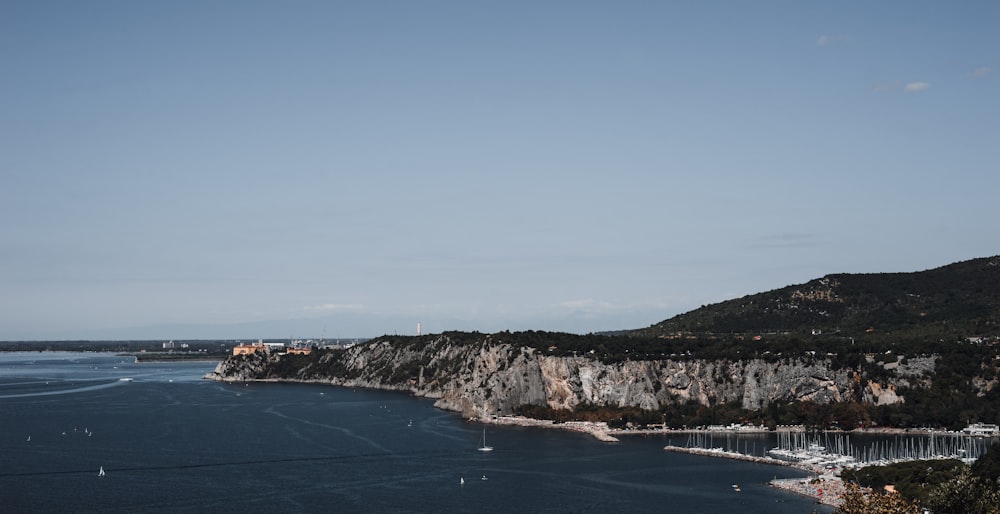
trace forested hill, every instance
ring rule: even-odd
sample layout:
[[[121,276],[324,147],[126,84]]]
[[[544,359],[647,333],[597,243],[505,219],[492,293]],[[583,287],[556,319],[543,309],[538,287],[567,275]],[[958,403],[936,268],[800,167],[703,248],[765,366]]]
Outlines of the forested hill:
[[[838,333],[845,336],[893,333],[897,336],[949,339],[996,335],[1000,330],[1000,255],[955,263],[931,270],[908,273],[832,274],[812,281],[702,307],[643,329],[632,331],[633,336],[674,337],[684,334]]]

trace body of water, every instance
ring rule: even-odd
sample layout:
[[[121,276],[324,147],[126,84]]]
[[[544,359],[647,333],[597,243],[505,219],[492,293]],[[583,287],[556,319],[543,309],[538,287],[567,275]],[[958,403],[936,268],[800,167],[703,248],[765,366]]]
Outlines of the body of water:
[[[4,512],[493,512],[738,512],[789,513],[830,512],[811,500],[768,488],[768,479],[806,476],[795,469],[664,452],[666,443],[683,445],[686,437],[630,437],[611,445],[574,432],[490,425],[486,429],[492,452],[477,452],[483,426],[431,407],[433,402],[399,393],[296,384],[221,384],[201,379],[216,363],[133,363],[129,357],[90,353],[0,353],[0,496]],[[774,444],[771,438],[759,438],[761,447]]]

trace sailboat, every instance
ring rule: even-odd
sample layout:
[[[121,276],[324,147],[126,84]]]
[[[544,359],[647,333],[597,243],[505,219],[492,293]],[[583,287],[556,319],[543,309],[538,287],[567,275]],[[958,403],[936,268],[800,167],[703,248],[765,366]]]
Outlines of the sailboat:
[[[103,468],[103,466],[101,466],[98,475],[100,477],[102,477],[106,475],[105,471]]]
[[[482,436],[481,443],[477,451],[486,452],[493,451],[493,447],[487,445],[486,442],[485,426],[484,425]]]

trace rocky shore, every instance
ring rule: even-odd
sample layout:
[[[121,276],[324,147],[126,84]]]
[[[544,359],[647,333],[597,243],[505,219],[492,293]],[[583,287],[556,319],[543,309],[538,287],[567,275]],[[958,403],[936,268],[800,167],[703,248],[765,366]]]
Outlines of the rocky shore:
[[[481,418],[476,421],[487,423],[501,425],[544,428],[566,430],[583,433],[591,436],[603,442],[619,442],[619,440],[608,433],[608,428],[606,423],[579,421],[570,421],[557,423],[551,420],[542,420],[518,416],[499,416],[492,418]]]
[[[814,478],[804,479],[775,479],[770,481],[769,486],[812,498],[820,503],[836,507],[841,505],[846,488],[842,480],[838,477],[831,475],[822,475]]]

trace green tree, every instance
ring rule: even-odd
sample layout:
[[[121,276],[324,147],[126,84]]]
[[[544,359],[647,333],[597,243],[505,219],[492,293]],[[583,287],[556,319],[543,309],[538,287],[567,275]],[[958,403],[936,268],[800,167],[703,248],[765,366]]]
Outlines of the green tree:
[[[988,480],[990,482],[996,482],[1000,476],[1000,443],[994,443],[987,452],[974,463],[971,470],[973,475],[980,478]]]
[[[931,493],[927,505],[935,514],[1000,514],[1000,484],[973,475],[969,469],[965,466],[957,477],[936,487]]]

